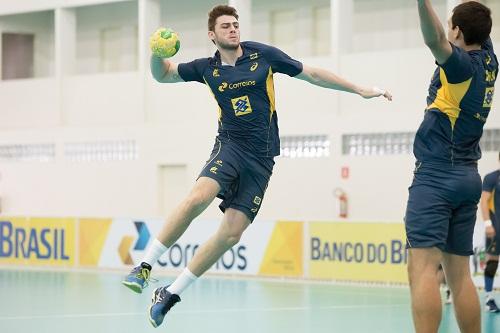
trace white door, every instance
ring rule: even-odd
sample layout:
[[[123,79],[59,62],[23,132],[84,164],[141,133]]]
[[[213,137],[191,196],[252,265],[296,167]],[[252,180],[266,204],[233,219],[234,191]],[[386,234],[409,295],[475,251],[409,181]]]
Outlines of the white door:
[[[159,187],[159,191],[158,195],[159,199],[158,212],[162,217],[167,217],[171,212],[185,197],[188,193],[192,185],[194,185],[194,180],[189,181],[187,175],[187,165],[160,165],[158,171]]]

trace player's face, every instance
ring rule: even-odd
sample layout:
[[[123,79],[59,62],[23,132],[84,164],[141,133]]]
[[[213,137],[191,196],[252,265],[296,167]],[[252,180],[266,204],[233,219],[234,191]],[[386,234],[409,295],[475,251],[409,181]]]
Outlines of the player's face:
[[[217,17],[214,31],[211,37],[215,42],[218,47],[225,49],[234,50],[238,48],[240,43],[240,36],[239,23],[235,17],[227,15]]]

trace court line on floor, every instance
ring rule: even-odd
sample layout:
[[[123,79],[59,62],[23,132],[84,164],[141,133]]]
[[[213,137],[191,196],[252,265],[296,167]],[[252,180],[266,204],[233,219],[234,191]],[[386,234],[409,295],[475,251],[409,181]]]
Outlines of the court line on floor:
[[[307,306],[289,307],[261,308],[231,308],[206,310],[176,311],[175,315],[181,315],[206,314],[215,313],[262,312],[279,312],[294,311],[315,310],[313,311],[322,310],[333,310],[367,308],[390,308],[395,307],[408,306],[407,302],[402,304],[383,304],[361,305],[336,305],[316,307],[305,307]],[[42,319],[55,319],[74,318],[109,317],[138,316],[146,315],[147,311],[142,311],[140,312],[105,313],[83,314],[63,314],[41,315],[0,317],[0,321],[17,320]]]

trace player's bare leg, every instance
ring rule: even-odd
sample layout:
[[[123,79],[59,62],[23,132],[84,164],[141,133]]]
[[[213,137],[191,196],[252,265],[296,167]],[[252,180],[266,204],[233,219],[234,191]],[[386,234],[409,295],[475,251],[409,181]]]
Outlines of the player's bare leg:
[[[479,333],[481,330],[481,325],[480,304],[476,288],[472,280],[469,265],[469,256],[460,256],[445,253],[443,256],[443,265],[449,286],[452,292],[456,316],[460,329],[462,333]]]
[[[151,269],[161,255],[166,251],[168,247],[172,246],[186,230],[189,226],[193,219],[203,212],[214,199],[220,190],[220,186],[217,181],[207,177],[200,177],[188,196],[177,206],[168,218],[157,238],[153,242],[139,266],[133,268],[129,274],[122,282],[126,287],[140,294],[144,288],[147,287]]]
[[[225,212],[223,220],[217,232],[206,242],[199,248],[185,270],[181,273],[171,285],[158,288],[154,290],[152,299],[153,303],[150,308],[150,322],[154,327],[158,327],[163,321],[165,316],[174,304],[180,301],[179,295],[192,283],[212,266],[228,250],[238,243],[243,233],[252,221],[241,211],[229,208]]]
[[[412,303],[412,312],[415,329],[417,333],[437,332],[441,319],[442,311],[438,275],[439,265],[442,259],[442,252],[436,248],[410,248],[409,253],[408,271]]]

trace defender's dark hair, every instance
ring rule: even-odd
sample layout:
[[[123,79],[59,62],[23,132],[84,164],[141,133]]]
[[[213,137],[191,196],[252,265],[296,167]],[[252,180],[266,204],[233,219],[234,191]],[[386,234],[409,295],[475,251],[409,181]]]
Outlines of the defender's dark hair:
[[[480,3],[475,1],[470,1],[459,5],[454,8],[452,17],[451,18],[452,28],[459,27],[463,34],[466,45],[479,44],[483,44],[488,38],[490,34],[492,26],[491,10],[487,7]]]
[[[224,5],[219,5],[215,7],[208,13],[208,30],[210,31],[214,31],[215,29],[215,23],[217,18],[224,15],[232,16],[238,19],[239,17],[235,8],[230,6]]]

